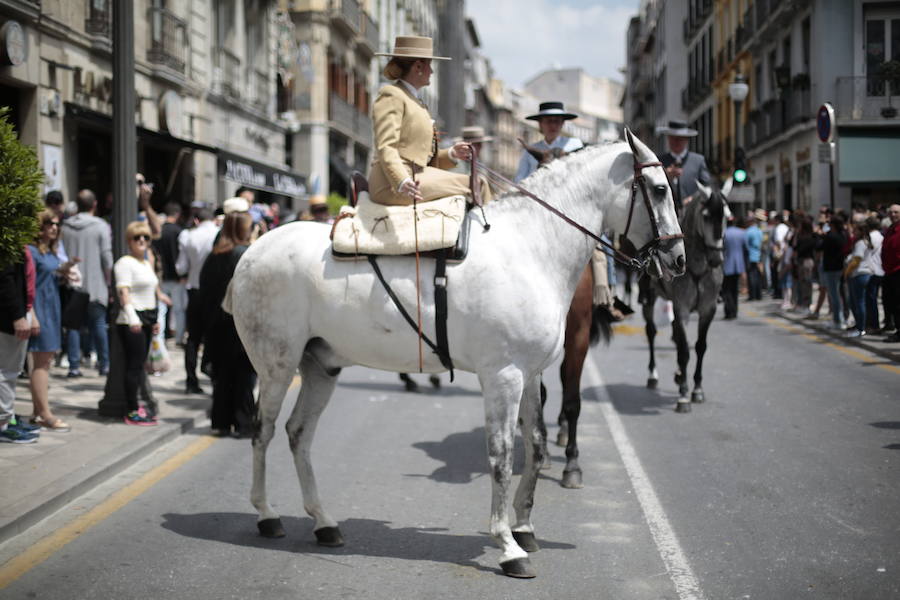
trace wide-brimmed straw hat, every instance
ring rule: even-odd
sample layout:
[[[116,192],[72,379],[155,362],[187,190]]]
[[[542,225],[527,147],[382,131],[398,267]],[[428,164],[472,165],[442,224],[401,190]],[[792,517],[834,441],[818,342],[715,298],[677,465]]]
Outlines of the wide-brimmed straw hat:
[[[657,133],[665,135],[680,137],[694,137],[698,135],[698,131],[688,127],[687,123],[683,121],[674,120],[668,122],[668,126],[659,128]]]
[[[768,221],[768,216],[767,211],[761,208],[757,208],[754,212],[754,217],[759,221]]]
[[[310,197],[308,204],[310,209],[312,209],[324,206],[327,207],[327,198],[323,195],[314,195]]]
[[[562,102],[553,101],[539,103],[539,112],[535,114],[526,117],[526,119],[533,120],[538,120],[543,117],[561,117],[566,120],[576,119],[578,116],[572,113],[566,112]]]
[[[250,207],[248,201],[242,197],[233,197],[226,199],[223,203],[223,211],[226,215],[237,212],[248,212]]]
[[[390,53],[376,53],[377,56],[387,56],[399,58],[416,58],[438,60],[451,60],[450,57],[435,56],[433,53],[433,41],[430,37],[418,36],[397,36],[395,39],[394,50]]]
[[[461,129],[461,136],[455,139],[456,142],[476,143],[480,143],[493,141],[494,137],[485,135],[485,131],[483,127],[479,126],[466,126]]]

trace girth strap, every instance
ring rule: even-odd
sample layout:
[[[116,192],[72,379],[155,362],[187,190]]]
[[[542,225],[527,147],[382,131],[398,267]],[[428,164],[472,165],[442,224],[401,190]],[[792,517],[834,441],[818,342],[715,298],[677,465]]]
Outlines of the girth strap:
[[[438,260],[435,278],[436,326],[438,340],[440,345],[436,345],[428,336],[423,333],[421,338],[432,351],[437,354],[442,365],[450,371],[451,383],[454,379],[454,367],[449,354],[446,325],[447,311],[446,277],[445,273],[446,259],[442,257]],[[375,255],[368,255],[368,259],[377,277],[398,310],[411,327],[418,333],[418,325],[405,308],[385,279],[378,265]],[[438,284],[440,276],[442,285]]]

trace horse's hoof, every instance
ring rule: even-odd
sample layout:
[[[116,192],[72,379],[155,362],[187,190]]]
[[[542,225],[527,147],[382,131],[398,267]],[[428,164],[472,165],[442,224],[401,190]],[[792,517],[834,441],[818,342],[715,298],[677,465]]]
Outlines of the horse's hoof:
[[[338,527],[324,527],[314,531],[318,544],[322,546],[331,547],[339,547],[344,545],[344,540]]]
[[[679,385],[679,396],[682,397],[686,397],[689,391],[689,388],[687,384],[683,384]]]
[[[680,400],[676,403],[675,412],[683,414],[691,412],[691,405],[689,401],[678,399]]]
[[[658,379],[656,378],[648,378],[647,383],[646,385],[648,389],[654,389],[654,390],[658,388]]]
[[[441,387],[441,381],[439,376],[434,374],[429,377],[429,381],[431,384],[433,388],[438,389]]]
[[[527,552],[535,552],[541,549],[540,548],[533,533],[524,531],[520,532],[513,531],[513,536],[518,545]]]
[[[258,522],[258,529],[261,536],[268,538],[278,538],[285,537],[286,534],[281,522],[280,518],[271,518],[269,519],[264,519]]]
[[[583,488],[582,477],[582,472],[579,470],[573,470],[569,471],[564,471],[560,485],[565,488],[570,489],[579,489]]]
[[[567,431],[561,430],[557,433],[556,445],[560,447],[566,447],[568,444],[568,435]]]
[[[540,467],[541,470],[547,470],[552,468],[552,462],[550,458],[549,453],[545,453],[542,460]]]
[[[531,564],[528,557],[513,559],[505,562],[501,562],[500,565],[505,575],[516,578],[534,578],[536,575],[531,568]]]
[[[692,392],[691,399],[692,403],[702,403],[706,401],[705,396],[702,390],[697,390],[696,389]]]
[[[406,392],[418,392],[419,388],[417,383],[411,379],[404,382]]]

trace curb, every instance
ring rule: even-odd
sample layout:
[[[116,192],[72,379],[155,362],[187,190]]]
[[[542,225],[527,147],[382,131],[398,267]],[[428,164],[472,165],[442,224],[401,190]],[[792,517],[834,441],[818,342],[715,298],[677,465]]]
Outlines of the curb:
[[[0,526],[0,544],[24,532],[34,525],[57,511],[70,502],[131,466],[154,451],[198,426],[207,417],[200,411],[197,416],[180,418],[180,422],[160,424],[155,434],[135,444],[133,440],[112,449],[107,456],[118,458],[86,465],[81,469],[51,483],[36,494],[8,507],[9,511],[17,516]],[[33,501],[34,496],[41,498],[37,502]]]
[[[867,342],[864,338],[848,338],[839,331],[816,325],[816,321],[810,321],[803,318],[787,314],[779,310],[769,310],[768,315],[773,317],[777,317],[810,330],[822,335],[841,342],[846,345],[860,348],[896,363],[900,363],[900,344],[895,345],[896,351],[889,350]]]

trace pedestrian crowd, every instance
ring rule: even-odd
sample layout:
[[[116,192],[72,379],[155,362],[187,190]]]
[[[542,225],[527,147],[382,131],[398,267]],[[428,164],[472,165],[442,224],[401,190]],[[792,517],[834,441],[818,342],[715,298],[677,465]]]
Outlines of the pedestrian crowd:
[[[24,248],[21,262],[0,270],[0,443],[36,443],[43,432],[70,432],[71,425],[55,414],[49,400],[52,367],[65,368],[68,379],[83,377],[83,369],[95,368],[99,376],[111,377],[111,347],[117,355],[125,398],[124,424],[140,426],[156,426],[158,409],[148,392],[152,375],[162,376],[172,367],[167,348],[174,344],[184,349],[187,394],[203,394],[197,374],[200,351],[199,369],[212,379],[211,427],[217,434],[244,437],[251,435],[255,373],[242,347],[231,318],[220,305],[240,256],[253,241],[274,227],[297,219],[327,221],[329,217],[325,197],[314,197],[309,215],[282,214],[278,203],[256,202],[253,189],[241,188],[217,210],[201,201],[185,206],[171,201],[160,215],[152,207],[153,186],[137,174],[138,219],[128,225],[125,233],[126,252],[113,260],[111,222],[101,217],[96,196],[89,189],[81,190],[69,206],[59,191],[46,193],[45,210],[38,215],[40,230],[33,243]],[[16,379],[28,378],[33,407],[31,416],[15,414]]]
[[[900,342],[897,326],[900,321],[900,203],[869,210],[855,205],[850,214],[823,205],[816,216],[799,210],[768,213],[760,208],[744,217],[732,217],[724,235],[724,278],[722,293],[726,319],[737,318],[739,290],[746,289],[746,301],[762,300],[764,289],[775,299],[782,300],[781,309],[811,320],[830,317],[828,326],[852,338],[879,335],[888,343]]]

